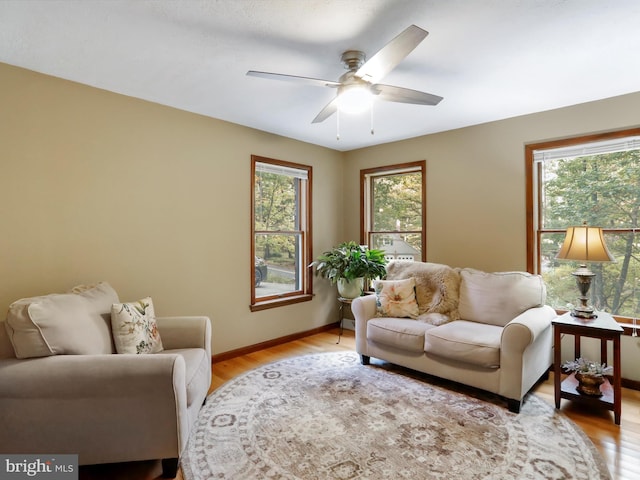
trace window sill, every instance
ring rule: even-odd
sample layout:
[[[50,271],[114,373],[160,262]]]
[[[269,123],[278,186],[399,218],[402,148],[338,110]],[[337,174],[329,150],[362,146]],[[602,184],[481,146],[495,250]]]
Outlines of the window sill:
[[[304,295],[286,297],[282,298],[268,300],[264,301],[260,301],[250,305],[250,311],[260,311],[283,306],[309,301],[313,300],[313,295],[309,294],[302,294]]]

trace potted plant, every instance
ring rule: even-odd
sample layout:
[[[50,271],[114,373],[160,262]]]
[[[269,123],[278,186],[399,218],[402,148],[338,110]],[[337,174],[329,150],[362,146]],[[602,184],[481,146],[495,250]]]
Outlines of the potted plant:
[[[579,383],[577,391],[585,395],[597,396],[601,396],[600,386],[604,381],[604,375],[612,375],[613,368],[603,363],[602,364],[581,358],[575,360],[566,362],[562,365],[564,370],[575,373],[575,377]]]
[[[339,295],[344,298],[354,298],[363,294],[365,279],[369,280],[386,276],[386,261],[383,250],[371,249],[354,241],[342,243],[319,256],[317,260],[311,263],[310,267],[315,267],[315,274],[330,280],[332,285],[337,284]]]

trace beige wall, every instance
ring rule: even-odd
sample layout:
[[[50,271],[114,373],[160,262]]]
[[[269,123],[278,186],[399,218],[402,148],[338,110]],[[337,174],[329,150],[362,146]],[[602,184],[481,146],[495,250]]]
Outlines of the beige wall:
[[[526,239],[524,149],[525,144],[565,137],[612,130],[640,125],[640,92],[629,95],[480,125],[352,151],[345,154],[345,185],[358,185],[360,169],[425,159],[427,163],[427,257],[429,261],[488,270],[526,270]],[[345,209],[344,230],[347,237],[359,238],[359,224],[352,219],[359,219],[359,188],[350,188],[345,191]]]
[[[524,149],[526,144],[559,138],[640,126],[640,92],[609,99],[480,125],[354,151],[345,154],[345,185],[358,185],[360,169],[425,159],[427,163],[427,261],[491,271],[526,269],[526,227]],[[622,341],[623,377],[640,381],[640,340],[626,336]],[[346,237],[359,238],[358,223],[352,220],[359,218],[359,188],[345,189],[344,233]]]
[[[80,283],[109,280],[125,301],[151,294],[159,315],[204,314],[212,318],[214,328],[213,351],[219,353],[320,326],[336,320],[335,291],[325,281],[316,280],[314,301],[251,314],[248,306],[250,299],[250,154],[310,164],[314,167],[314,243],[316,255],[340,241],[359,238],[359,172],[362,168],[427,159],[427,257],[429,261],[489,270],[526,269],[524,171],[524,144],[534,142],[640,125],[640,93],[342,153],[0,64],[0,208],[4,229],[0,237],[0,310],[17,298],[63,290]],[[623,376],[640,381],[640,341],[627,337],[623,343]]]
[[[108,280],[126,302],[151,294],[158,315],[205,314],[213,320],[213,353],[218,353],[336,322],[336,302],[325,282],[317,281],[314,301],[254,313],[250,312],[250,154],[254,154],[313,165],[314,187],[314,243],[318,252],[341,240],[341,197],[333,186],[341,182],[342,153],[296,141],[0,64],[0,208],[3,228],[0,239],[0,309],[5,311],[11,302],[21,297],[65,291],[76,284]]]

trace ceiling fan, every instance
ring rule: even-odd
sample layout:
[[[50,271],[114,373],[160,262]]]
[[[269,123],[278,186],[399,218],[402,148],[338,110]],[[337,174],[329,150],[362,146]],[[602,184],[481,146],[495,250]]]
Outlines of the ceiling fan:
[[[249,70],[247,75],[272,79],[290,81],[311,85],[337,88],[337,96],[321,110],[312,123],[322,122],[338,110],[342,100],[350,94],[358,93],[376,97],[386,101],[424,105],[437,105],[443,98],[439,96],[406,88],[377,83],[391,71],[412,51],[426,38],[428,32],[415,25],[411,25],[388,43],[367,61],[364,52],[356,50],[348,50],[342,54],[341,59],[348,71],[335,81],[283,74]]]

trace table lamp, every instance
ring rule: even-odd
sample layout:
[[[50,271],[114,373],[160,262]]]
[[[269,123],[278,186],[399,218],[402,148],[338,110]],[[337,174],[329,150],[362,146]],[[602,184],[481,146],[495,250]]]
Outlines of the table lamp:
[[[607,249],[601,228],[589,226],[585,223],[581,226],[568,227],[563,244],[556,258],[560,260],[571,260],[580,262],[579,268],[571,274],[576,278],[576,283],[580,293],[580,305],[573,308],[572,315],[581,318],[593,318],[597,316],[594,312],[594,307],[588,305],[588,299],[587,294],[590,288],[591,282],[595,274],[588,269],[586,263],[599,262],[612,262],[616,260]]]

